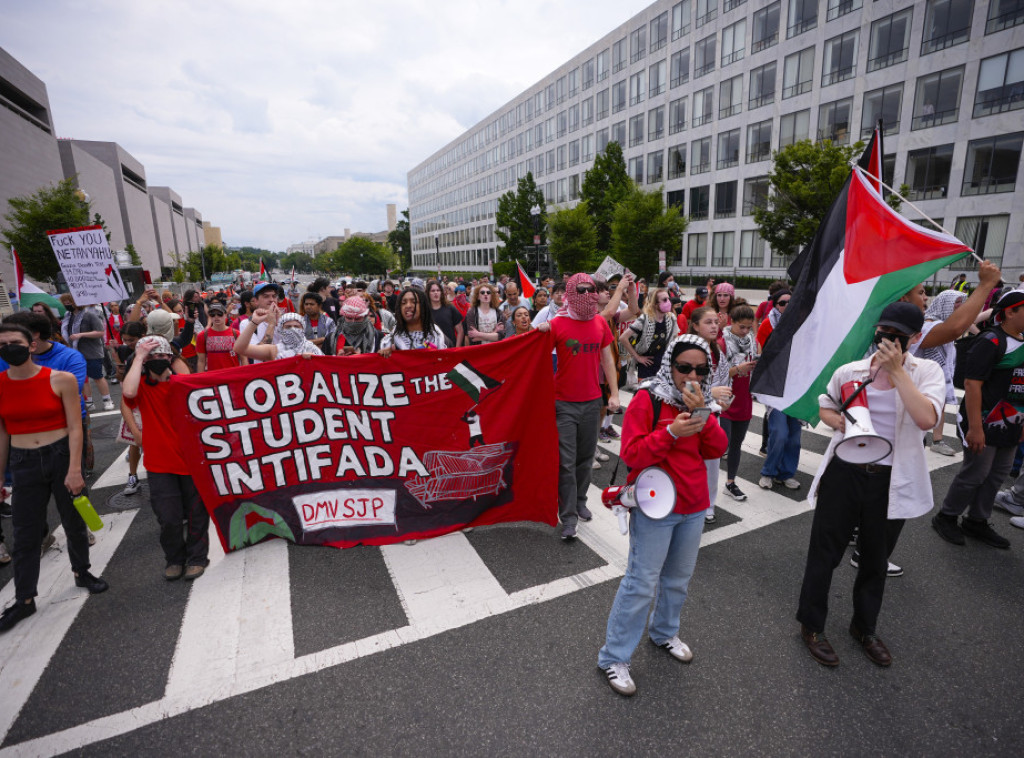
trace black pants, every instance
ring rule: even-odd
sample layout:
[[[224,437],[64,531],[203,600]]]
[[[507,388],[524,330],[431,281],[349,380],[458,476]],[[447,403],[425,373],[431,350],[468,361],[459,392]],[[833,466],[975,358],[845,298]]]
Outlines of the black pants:
[[[820,481],[797,617],[811,632],[823,633],[828,612],[828,598],[833,571],[843,558],[854,528],[859,527],[859,567],[853,590],[853,621],[864,634],[874,634],[884,592],[888,559],[903,527],[904,520],[888,520],[887,515],[891,471],[887,470],[872,473],[833,457]]]
[[[41,543],[46,533],[46,517],[50,496],[54,497],[59,515],[67,537],[68,554],[73,571],[80,573],[90,569],[88,539],[86,525],[72,502],[72,497],[64,483],[69,468],[70,454],[69,441],[67,437],[50,444],[36,449],[11,448],[9,462],[15,493],[13,504],[14,549],[13,554],[16,597],[20,602],[36,597],[40,567]]]
[[[151,505],[160,526],[160,542],[165,554],[166,565],[188,565],[207,566],[209,545],[209,516],[191,477],[187,475],[148,472]],[[182,521],[188,521],[184,527]]]
[[[742,421],[733,421],[720,416],[719,421],[720,425],[727,435],[729,441],[727,465],[727,481],[733,481],[737,473],[741,455],[742,444],[748,431],[750,420]]]

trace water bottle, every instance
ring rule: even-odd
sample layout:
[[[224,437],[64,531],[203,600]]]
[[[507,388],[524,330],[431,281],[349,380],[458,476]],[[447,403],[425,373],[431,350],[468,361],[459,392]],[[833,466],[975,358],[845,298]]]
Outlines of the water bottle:
[[[83,493],[74,498],[73,503],[89,529],[94,532],[102,529],[104,525],[95,509],[86,495]]]

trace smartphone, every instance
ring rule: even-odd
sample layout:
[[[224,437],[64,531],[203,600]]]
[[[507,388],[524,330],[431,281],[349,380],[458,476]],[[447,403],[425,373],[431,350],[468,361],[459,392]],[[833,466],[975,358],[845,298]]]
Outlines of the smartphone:
[[[711,414],[711,409],[705,406],[694,409],[691,413],[691,418],[701,417],[705,423]]]
[[[143,269],[143,272],[142,272],[145,285],[150,286],[152,285],[152,278],[149,270]]]

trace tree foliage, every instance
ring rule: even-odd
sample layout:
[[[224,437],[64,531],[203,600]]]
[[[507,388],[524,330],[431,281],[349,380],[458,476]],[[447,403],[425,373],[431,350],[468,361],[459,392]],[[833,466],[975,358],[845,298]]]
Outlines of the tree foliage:
[[[339,246],[333,255],[334,270],[342,271],[354,274],[384,274],[386,270],[395,269],[395,257],[391,250],[385,246],[361,237],[352,237]]]
[[[597,234],[597,247],[599,252],[606,253],[611,250],[612,220],[616,204],[628,195],[635,184],[628,175],[621,147],[617,142],[610,142],[602,153],[597,156],[592,167],[585,172],[580,195],[582,200],[586,202]]]
[[[395,229],[388,233],[387,242],[398,259],[399,266],[404,269],[412,268],[412,250],[409,211],[408,208],[400,212],[403,218],[397,221]]]
[[[566,272],[592,271],[597,265],[597,233],[586,203],[581,201],[576,207],[559,209],[549,215],[547,219],[549,249],[561,271]]]
[[[281,270],[290,275],[291,271],[294,266],[296,273],[308,274],[313,272],[313,257],[308,254],[301,251],[292,252],[280,256],[279,263]]]
[[[76,195],[73,179],[68,178],[56,184],[41,188],[30,196],[9,198],[10,211],[5,217],[5,224],[0,236],[8,247],[16,249],[21,260],[26,274],[36,280],[56,283],[60,268],[46,234],[47,231],[86,226],[90,225],[90,208],[88,202]]]
[[[525,256],[532,245],[535,232],[531,211],[534,206],[539,206],[540,210],[539,226],[536,233],[542,235],[542,243],[546,218],[546,206],[543,194],[537,186],[531,173],[527,173],[525,177],[519,179],[516,191],[508,191],[499,198],[495,219],[496,235],[505,244],[498,252],[499,260],[512,260]]]
[[[133,244],[130,243],[126,245],[125,252],[130,256],[131,265],[136,266],[142,266],[143,264],[141,258]]]
[[[201,251],[191,252],[183,262],[181,267],[188,281],[198,282],[202,281],[204,272],[207,280],[215,273],[222,272],[231,272],[241,267],[240,256],[235,252],[229,253],[221,246],[211,244],[203,247]]]
[[[612,223],[612,249],[614,257],[621,263],[639,276],[652,277],[658,273],[659,250],[665,250],[670,260],[676,258],[681,248],[682,238],[688,223],[675,206],[665,207],[661,189],[648,192],[634,185],[626,196],[619,201],[614,208]]]

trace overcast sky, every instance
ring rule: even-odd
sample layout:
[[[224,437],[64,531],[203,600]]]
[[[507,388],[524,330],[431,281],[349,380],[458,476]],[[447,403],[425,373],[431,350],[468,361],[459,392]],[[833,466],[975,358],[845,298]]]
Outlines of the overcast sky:
[[[117,142],[144,164],[149,184],[170,186],[222,231],[225,243],[282,250],[291,243],[351,231],[380,231],[386,227],[386,203],[407,207],[406,172],[478,121],[648,5],[647,0],[393,0],[375,3],[346,0],[31,0],[0,0],[0,45],[46,83],[57,136]]]

